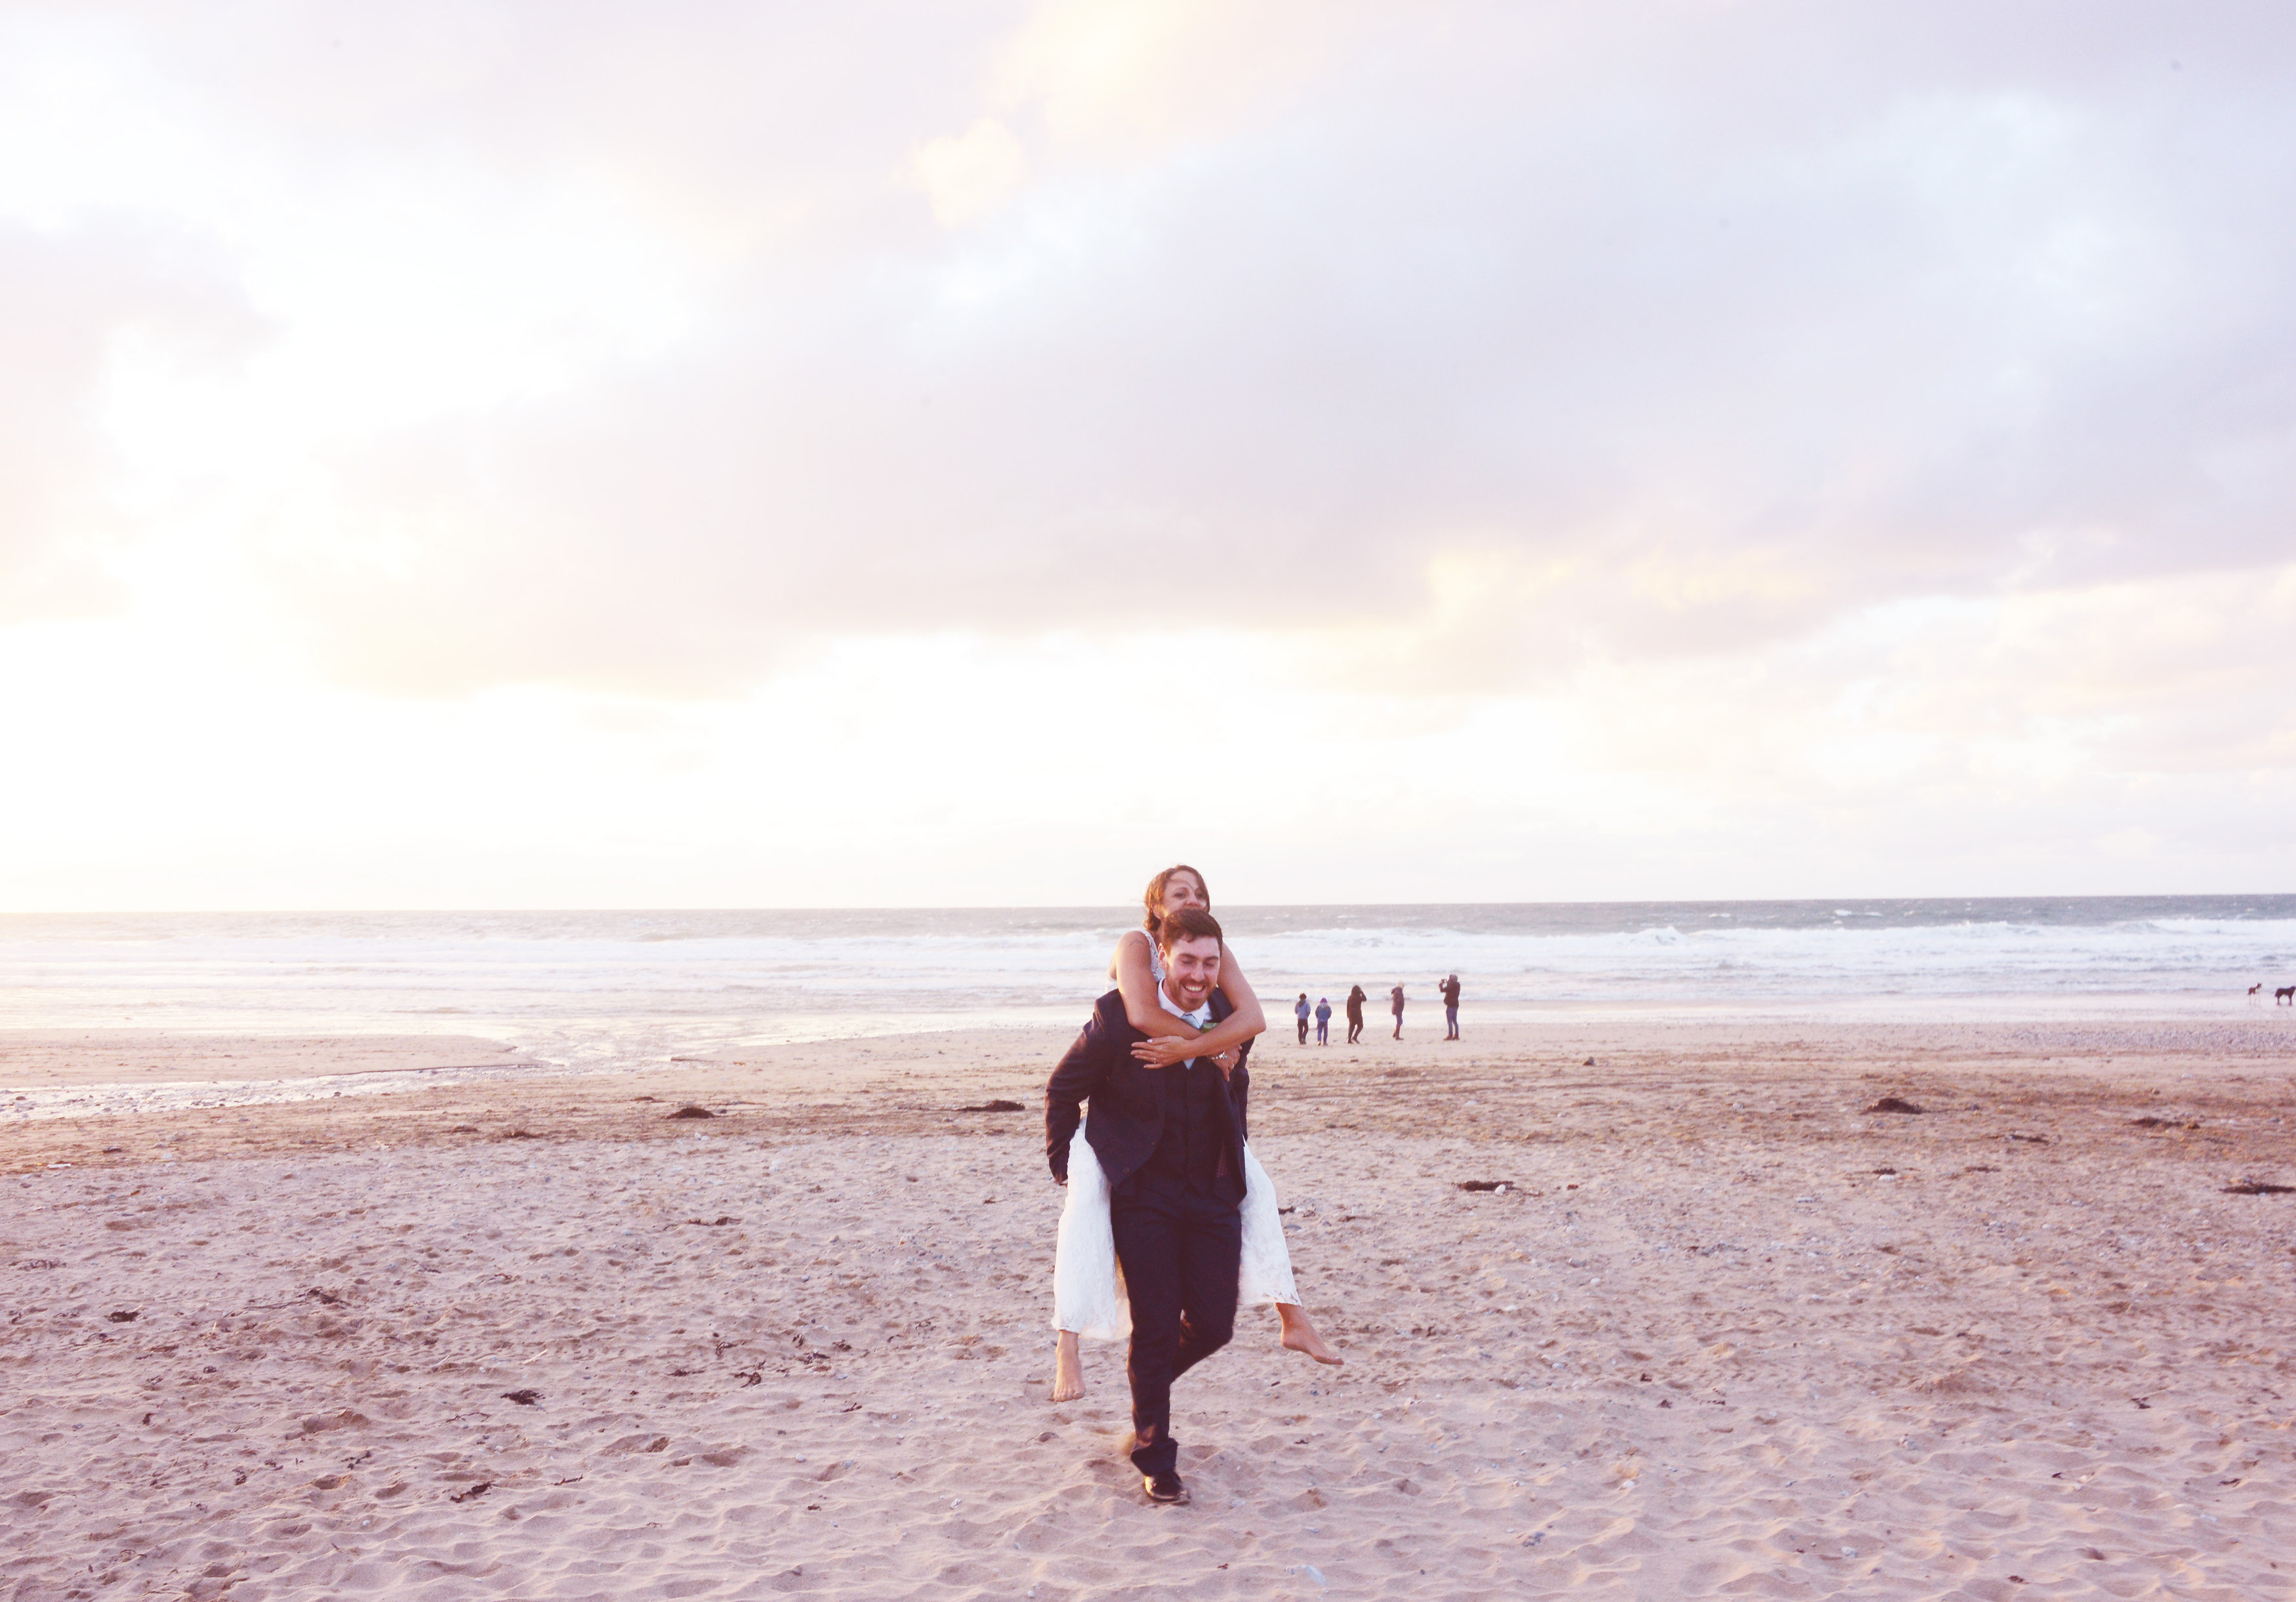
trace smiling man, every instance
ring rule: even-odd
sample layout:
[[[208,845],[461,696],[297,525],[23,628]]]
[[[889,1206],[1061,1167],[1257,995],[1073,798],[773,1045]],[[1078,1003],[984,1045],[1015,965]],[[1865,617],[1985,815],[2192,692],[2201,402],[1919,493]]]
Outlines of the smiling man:
[[[1185,1500],[1170,1428],[1170,1390],[1175,1378],[1227,1343],[1232,1335],[1238,1295],[1249,1070],[1241,1061],[1231,1070],[1207,1057],[1157,1071],[1133,1058],[1131,1047],[1144,1037],[1127,1021],[1121,993],[1111,990],[1055,1070],[1047,1087],[1046,1130],[1052,1172],[1063,1182],[1080,1102],[1090,1102],[1085,1138],[1106,1172],[1116,1257],[1122,1269],[1133,1322],[1128,1365],[1136,1430],[1132,1458],[1152,1502]],[[1168,1010],[1208,1029],[1229,1010],[1217,988],[1224,948],[1220,926],[1207,910],[1185,908],[1164,915],[1158,940],[1164,968],[1159,997]]]

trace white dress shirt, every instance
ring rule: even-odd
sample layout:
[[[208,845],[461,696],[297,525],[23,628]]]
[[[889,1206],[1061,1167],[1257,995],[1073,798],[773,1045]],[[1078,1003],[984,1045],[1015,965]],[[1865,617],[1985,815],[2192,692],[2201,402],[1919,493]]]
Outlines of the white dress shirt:
[[[1169,996],[1160,982],[1157,988],[1158,999],[1166,1011],[1191,1023],[1201,1030],[1210,1027],[1211,1009],[1209,995],[1203,1006],[1193,1012],[1184,1010]],[[1184,1064],[1184,1067],[1192,1068],[1199,1059],[1191,1057]]]

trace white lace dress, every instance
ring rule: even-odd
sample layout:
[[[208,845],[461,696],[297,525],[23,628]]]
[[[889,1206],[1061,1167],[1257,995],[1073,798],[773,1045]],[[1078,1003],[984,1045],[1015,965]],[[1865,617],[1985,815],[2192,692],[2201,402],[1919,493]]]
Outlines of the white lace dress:
[[[1114,1250],[1108,1179],[1080,1124],[1071,1140],[1067,1192],[1056,1240],[1054,1328],[1103,1341],[1129,1338],[1129,1305]],[[1239,1308],[1299,1303],[1275,1190],[1264,1169],[1247,1144],[1244,1154],[1246,1192],[1242,1206],[1242,1249],[1239,1280]],[[1151,969],[1161,982],[1160,956],[1151,944]]]

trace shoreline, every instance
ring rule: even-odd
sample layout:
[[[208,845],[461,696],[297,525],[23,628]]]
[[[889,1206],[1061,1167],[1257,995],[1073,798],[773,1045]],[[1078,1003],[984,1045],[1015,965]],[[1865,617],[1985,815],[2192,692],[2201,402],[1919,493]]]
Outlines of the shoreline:
[[[253,1033],[140,1027],[79,1030],[0,1027],[0,1124],[11,1115],[66,1116],[59,1098],[91,1098],[88,1113],[186,1110],[181,1106],[148,1108],[138,1099],[152,1093],[213,1091],[212,1105],[234,1105],[308,1098],[324,1085],[361,1095],[421,1088],[426,1078],[446,1082],[615,1081],[685,1070],[730,1071],[753,1063],[771,1073],[837,1069],[842,1063],[907,1055],[921,1060],[955,1047],[961,1060],[982,1041],[1014,1042],[1043,1055],[1046,1070],[1074,1033],[1073,1023],[1033,1021],[994,1025],[953,1021],[927,1027],[689,1047],[676,1055],[570,1063],[491,1036],[367,1033]],[[1810,1035],[1887,1052],[1896,1041],[1918,1053],[1989,1039],[2034,1054],[2107,1050],[2117,1039],[2125,1053],[2210,1054],[2296,1059],[2296,1015],[2252,1006],[2197,1013],[2142,1007],[2133,997],[2127,1010],[2085,1014],[2026,1011],[1945,1018],[1891,1016],[1809,1007],[1762,1011],[1721,1003],[1708,1011],[1667,1005],[1633,1012],[1590,1004],[1587,1009],[1491,1010],[1466,1015],[1467,1039],[1445,1045],[1439,1006],[1414,1009],[1400,1045],[1390,1039],[1386,1014],[1370,1018],[1358,1048],[1343,1045],[1344,1023],[1335,1016],[1332,1047],[1307,1046],[1306,1053],[1407,1054],[1431,1047],[1440,1056],[1663,1048],[1668,1042],[1728,1040],[1752,1050]],[[1257,1048],[1261,1063],[1294,1051],[1287,1015],[1275,1019]]]

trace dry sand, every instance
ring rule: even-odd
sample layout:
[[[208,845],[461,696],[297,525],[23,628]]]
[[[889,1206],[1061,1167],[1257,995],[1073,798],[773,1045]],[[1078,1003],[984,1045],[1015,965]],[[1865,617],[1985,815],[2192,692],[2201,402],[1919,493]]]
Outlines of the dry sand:
[[[129,1113],[99,1090],[73,1116],[0,1116],[0,1596],[514,1598],[2282,1598],[2296,1580],[2289,1387],[2295,1195],[2226,1195],[2243,1179],[2296,1184],[2288,1141],[2296,1026],[2261,1017],[2234,1024],[1902,1028],[1561,1025],[1318,1051],[1272,1036],[1256,1063],[1255,1145],[1286,1195],[1302,1292],[1350,1362],[1333,1372],[1278,1350],[1273,1318],[1247,1313],[1234,1345],[1180,1384],[1175,1415],[1193,1506],[1148,1508],[1128,1466],[1121,1353],[1090,1346],[1087,1400],[1050,1407],[1049,1257],[1059,1194],[1045,1176],[1037,1097],[1060,1037],[1021,1031],[788,1047],[644,1076],[552,1078],[544,1071],[299,1102]],[[327,1060],[394,1072],[475,1062],[461,1043],[293,1044],[292,1074],[261,1044],[118,1037],[0,1039],[1,1097],[148,1077],[291,1079]],[[1927,1112],[1866,1113],[1890,1094]],[[1001,1097],[1024,1113],[958,1111]]]

